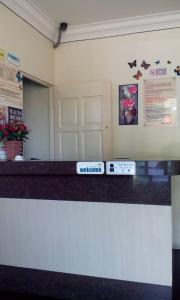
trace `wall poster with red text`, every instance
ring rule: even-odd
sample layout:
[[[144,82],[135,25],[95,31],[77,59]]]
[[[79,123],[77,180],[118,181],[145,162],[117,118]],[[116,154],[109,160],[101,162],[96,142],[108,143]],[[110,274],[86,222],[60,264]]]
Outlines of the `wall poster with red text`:
[[[137,125],[138,123],[138,84],[128,84],[124,85],[119,85],[119,125]]]
[[[177,122],[177,104],[176,93],[175,78],[165,78],[150,80],[145,80],[144,83],[144,126],[176,126]]]

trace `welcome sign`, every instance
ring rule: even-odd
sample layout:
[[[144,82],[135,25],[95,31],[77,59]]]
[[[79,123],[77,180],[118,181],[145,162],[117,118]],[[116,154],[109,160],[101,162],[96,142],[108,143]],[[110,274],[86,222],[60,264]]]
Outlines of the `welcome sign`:
[[[104,174],[104,162],[77,162],[76,166],[76,170],[77,174],[86,175],[100,175]]]

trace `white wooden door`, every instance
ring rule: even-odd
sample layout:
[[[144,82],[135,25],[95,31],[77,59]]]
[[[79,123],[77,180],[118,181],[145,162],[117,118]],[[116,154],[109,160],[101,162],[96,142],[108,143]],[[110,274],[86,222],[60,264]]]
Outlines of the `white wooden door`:
[[[66,161],[72,160],[87,161],[106,160],[111,158],[111,87],[111,83],[106,81],[107,82],[92,82],[69,85],[65,85],[56,91],[55,110],[55,159]]]

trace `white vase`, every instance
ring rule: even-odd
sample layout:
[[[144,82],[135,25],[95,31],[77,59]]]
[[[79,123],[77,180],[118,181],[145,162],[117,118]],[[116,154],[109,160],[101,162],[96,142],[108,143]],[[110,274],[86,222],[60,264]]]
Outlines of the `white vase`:
[[[7,158],[6,153],[4,149],[5,148],[0,147],[0,160],[6,160]]]

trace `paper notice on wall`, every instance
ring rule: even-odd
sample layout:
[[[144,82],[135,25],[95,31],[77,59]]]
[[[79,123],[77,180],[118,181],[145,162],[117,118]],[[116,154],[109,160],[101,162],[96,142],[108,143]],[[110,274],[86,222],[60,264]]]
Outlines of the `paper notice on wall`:
[[[23,114],[22,109],[17,108],[13,107],[8,107],[8,123],[11,123],[15,121],[22,122],[23,120]]]
[[[3,105],[0,105],[0,125],[6,125],[4,124],[8,123],[8,107]]]
[[[144,83],[144,126],[175,126],[177,121],[177,102],[176,97],[175,78],[160,78],[162,79],[145,80]]]
[[[1,61],[0,62],[0,100],[2,105],[2,102],[8,106],[16,106],[16,103],[19,108],[22,108],[23,100],[22,83],[23,82],[19,80],[19,76],[16,76],[20,73],[17,67],[12,66],[5,62]]]
[[[0,49],[0,60],[5,60],[5,50],[4,49]]]
[[[11,64],[15,64],[14,65],[19,67],[20,65],[20,60],[16,55],[12,53],[8,53],[7,56],[7,58],[8,62],[13,63]]]

